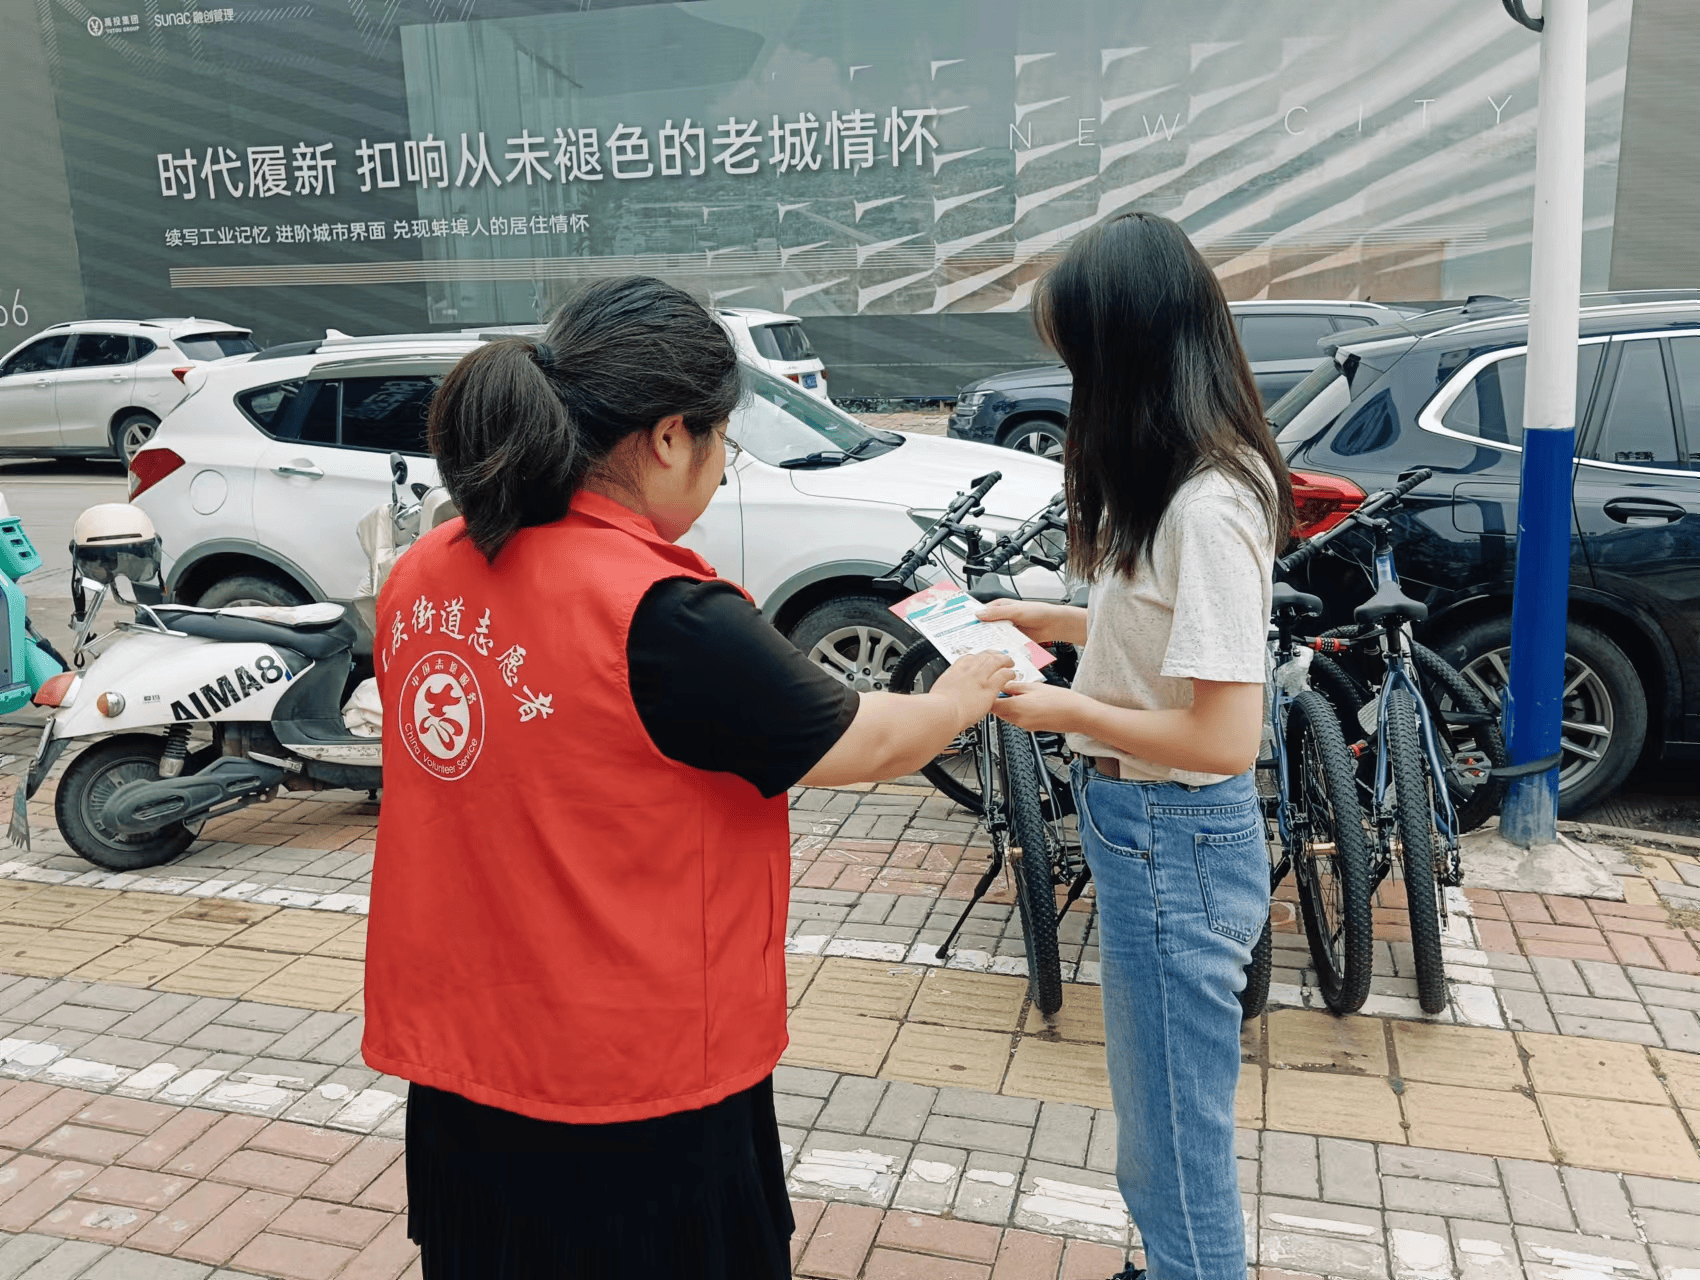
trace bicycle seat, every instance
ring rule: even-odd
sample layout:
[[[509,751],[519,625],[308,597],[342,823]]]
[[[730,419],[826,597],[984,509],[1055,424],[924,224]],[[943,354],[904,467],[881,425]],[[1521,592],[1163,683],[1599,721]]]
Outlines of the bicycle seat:
[[[1354,618],[1361,624],[1378,625],[1395,620],[1419,623],[1427,619],[1428,613],[1427,606],[1406,596],[1396,582],[1388,582],[1381,585],[1370,598],[1354,610]]]
[[[290,649],[314,660],[322,659],[352,647],[356,634],[341,605],[322,604],[287,608],[232,608],[221,610],[207,610],[184,606],[156,606],[152,612],[170,629],[199,638],[230,642],[253,642]]]
[[[1323,602],[1317,596],[1299,591],[1285,583],[1276,582],[1272,588],[1272,612],[1277,615],[1287,615],[1297,617],[1319,617],[1324,611]]]
[[[1022,598],[1014,592],[994,587],[979,587],[967,592],[971,597],[983,604],[988,604],[998,600],[1018,600]]]

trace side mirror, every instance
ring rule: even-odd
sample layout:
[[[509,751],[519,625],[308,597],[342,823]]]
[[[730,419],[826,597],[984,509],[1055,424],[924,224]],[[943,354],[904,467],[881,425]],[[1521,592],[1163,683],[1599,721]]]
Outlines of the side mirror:
[[[390,469],[393,483],[398,489],[406,486],[408,471],[407,462],[403,455],[398,452],[392,452],[389,458]]]

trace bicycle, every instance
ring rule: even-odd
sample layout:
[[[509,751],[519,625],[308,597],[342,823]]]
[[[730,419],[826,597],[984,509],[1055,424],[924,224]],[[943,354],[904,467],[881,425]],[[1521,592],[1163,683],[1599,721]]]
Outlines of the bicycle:
[[[1084,875],[1075,869],[1078,853],[1071,858],[1063,820],[1074,811],[1067,780],[1053,775],[1038,737],[987,714],[960,737],[952,752],[959,771],[947,775],[956,791],[972,795],[981,824],[991,839],[992,857],[955,925],[936,951],[936,959],[947,960],[958,932],[1008,861],[1012,867],[1033,1004],[1048,1017],[1062,1005],[1062,981],[1058,937],[1059,920],[1084,887]],[[982,601],[1013,596],[1009,591],[975,589],[979,580],[1022,557],[1042,567],[1061,567],[1027,553],[1049,522],[1044,512],[1024,526],[1026,541],[1018,545],[1013,534],[997,540],[988,553],[984,532],[970,521],[983,513],[983,499],[1002,476],[995,472],[976,478],[891,571],[875,581],[878,585],[908,587],[920,568],[933,562],[955,581],[958,576],[935,557],[949,543],[961,560],[961,584]],[[929,642],[907,650],[894,670],[891,687],[894,692],[922,691],[930,668],[943,670],[943,659]],[[1060,873],[1077,880],[1062,910],[1057,909],[1055,891]],[[925,772],[937,785],[934,763]]]
[[[1333,704],[1309,683],[1310,668],[1321,659],[1294,635],[1301,620],[1322,614],[1322,600],[1278,582],[1272,590],[1271,676],[1267,725],[1270,755],[1259,761],[1266,824],[1274,830],[1271,848],[1281,850],[1271,869],[1271,895],[1290,873],[1295,879],[1303,925],[1325,1004],[1339,1015],[1357,1011],[1368,996],[1373,964],[1373,935],[1371,867],[1353,762]],[[1266,1001],[1268,969],[1254,963],[1241,1006]],[[1251,988],[1255,980],[1265,983],[1261,993]],[[1267,925],[1260,945],[1270,938]]]
[[[1411,629],[1427,617],[1427,606],[1404,595],[1396,573],[1391,524],[1384,516],[1433,473],[1421,468],[1403,478],[1396,487],[1370,495],[1339,524],[1312,537],[1276,563],[1284,577],[1311,559],[1348,529],[1361,526],[1372,534],[1374,593],[1353,612],[1357,627],[1353,636],[1318,637],[1319,652],[1372,651],[1381,673],[1371,699],[1356,709],[1356,722],[1366,736],[1353,750],[1370,761],[1367,780],[1360,771],[1355,781],[1366,797],[1376,850],[1371,889],[1386,880],[1396,860],[1402,868],[1421,1009],[1431,1015],[1444,1009],[1447,1000],[1441,937],[1447,913],[1443,889],[1460,883],[1459,824],[1435,715],[1420,689]]]

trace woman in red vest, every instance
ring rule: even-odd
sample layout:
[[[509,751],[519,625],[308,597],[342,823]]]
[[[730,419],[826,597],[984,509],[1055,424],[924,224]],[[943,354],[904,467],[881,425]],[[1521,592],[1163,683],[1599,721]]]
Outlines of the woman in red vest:
[[[430,409],[430,443],[463,517],[428,534],[398,561],[379,601],[375,657],[384,708],[386,772],[367,954],[365,1061],[412,1082],[406,1128],[410,1236],[421,1244],[426,1280],[575,1278],[751,1280],[788,1276],[789,1211],[770,1079],[786,1043],[784,950],[789,878],[788,787],[881,779],[912,772],[986,711],[1012,673],[1007,659],[982,654],[955,664],[926,697],[855,693],[811,664],[698,555],[675,545],[707,507],[725,471],[728,419],[742,392],[734,348],[716,320],[690,297],[651,278],[597,283],[555,317],[541,343],[506,337],[472,352],[447,376]]]

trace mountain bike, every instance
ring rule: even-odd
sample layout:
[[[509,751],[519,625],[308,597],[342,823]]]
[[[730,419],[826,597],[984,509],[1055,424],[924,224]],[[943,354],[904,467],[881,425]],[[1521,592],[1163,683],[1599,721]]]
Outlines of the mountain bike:
[[[1059,735],[1034,735],[988,714],[961,734],[949,752],[924,770],[953,799],[969,799],[991,841],[992,857],[957,921],[935,954],[946,960],[958,933],[1008,861],[1012,871],[1034,1005],[1046,1016],[1056,1013],[1063,998],[1057,924],[1085,886],[1084,862],[1064,827],[1075,806],[1065,773],[1053,772],[1050,760],[1063,749]],[[983,514],[983,498],[1002,476],[995,472],[975,479],[892,570],[875,581],[882,586],[909,587],[920,568],[931,563],[982,601],[1013,597],[1012,591],[978,588],[980,580],[1017,562],[1055,569],[1062,564],[1035,545],[1060,517],[1060,497],[1015,533],[990,541],[973,520]],[[908,649],[892,672],[892,692],[924,692],[947,664],[929,642]],[[1059,911],[1055,898],[1059,883],[1071,883],[1070,897]],[[939,552],[947,547],[960,562],[955,572]]]
[[[1303,925],[1325,1004],[1338,1015],[1357,1011],[1368,996],[1373,963],[1371,862],[1352,758],[1333,704],[1310,684],[1310,669],[1323,660],[1295,636],[1301,620],[1322,614],[1322,600],[1277,582],[1272,591],[1271,677],[1267,727],[1268,755],[1259,760],[1266,823],[1273,829],[1271,852],[1280,851],[1271,868],[1271,894],[1291,872],[1295,880]],[[1266,999],[1266,990],[1242,997],[1242,1002]]]
[[[1365,736],[1353,749],[1370,763],[1356,780],[1365,799],[1376,849],[1371,882],[1379,886],[1398,862],[1403,875],[1415,963],[1419,1003],[1425,1013],[1439,1013],[1447,999],[1441,938],[1447,913],[1443,888],[1461,883],[1460,826],[1438,719],[1421,689],[1411,629],[1427,617],[1427,606],[1405,595],[1397,577],[1390,521],[1383,516],[1433,473],[1423,468],[1404,478],[1397,487],[1372,494],[1337,525],[1305,541],[1276,563],[1279,572],[1288,576],[1350,528],[1365,528],[1372,536],[1375,592],[1353,612],[1358,627],[1350,637],[1317,638],[1318,651],[1369,654],[1380,671],[1369,699],[1356,709],[1356,724]]]

